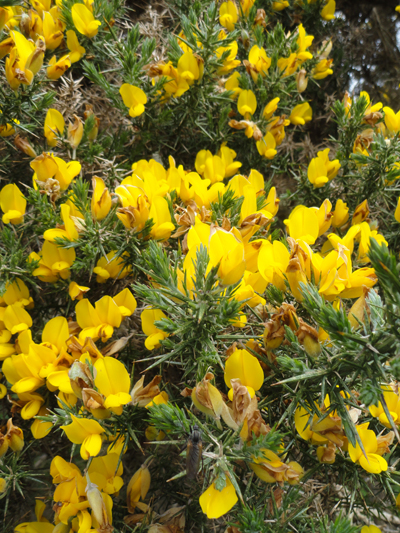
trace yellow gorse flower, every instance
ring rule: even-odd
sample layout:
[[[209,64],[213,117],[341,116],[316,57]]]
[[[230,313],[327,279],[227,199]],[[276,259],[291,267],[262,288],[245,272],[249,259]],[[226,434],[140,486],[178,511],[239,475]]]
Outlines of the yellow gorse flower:
[[[242,385],[246,386],[247,390],[252,398],[256,391],[260,389],[264,380],[264,373],[260,364],[256,357],[246,350],[237,349],[230,355],[225,364],[224,379],[226,384],[230,389],[228,397],[232,400],[233,394],[231,380],[234,379],[240,379]]]
[[[101,24],[101,22],[95,19],[91,11],[83,4],[74,4],[71,9],[71,13],[74,24],[78,32],[84,35],[89,38],[93,38],[98,32],[99,27]]]
[[[335,18],[336,3],[335,0],[327,0],[325,5],[321,12],[321,17],[325,20],[329,21]]]
[[[307,102],[299,104],[293,109],[290,115],[289,119],[292,124],[297,125],[303,125],[308,122],[312,120],[312,110],[309,104]]]
[[[99,283],[105,283],[109,279],[122,279],[129,275],[132,269],[131,265],[126,265],[124,261],[128,255],[126,251],[122,256],[117,256],[117,251],[110,251],[106,257],[101,257],[97,262],[96,267],[92,270],[97,276],[96,281]]]
[[[236,23],[238,19],[238,10],[236,5],[233,1],[229,0],[230,1],[224,2],[220,5],[219,12],[219,19],[221,26],[225,27],[229,31],[233,31]]]
[[[218,490],[214,482],[210,485],[206,491],[201,495],[199,500],[202,511],[206,514],[209,519],[216,519],[227,513],[237,503],[238,499],[235,489],[230,480],[226,477],[226,485],[222,490]]]
[[[108,214],[111,208],[112,202],[111,196],[102,179],[96,176],[92,180],[93,193],[91,201],[91,209],[92,215],[95,220],[100,221],[104,219]]]
[[[46,115],[44,126],[44,132],[47,142],[48,146],[53,147],[57,146],[57,137],[63,135],[65,126],[65,122],[63,116],[58,110],[54,109],[49,109]]]
[[[252,90],[243,90],[240,94],[237,104],[238,110],[240,114],[246,118],[255,113],[257,107],[257,103],[256,98]]]
[[[138,87],[126,83],[121,86],[119,91],[121,95],[125,105],[129,108],[129,114],[131,117],[135,117],[139,116],[144,113],[145,109],[145,105],[147,102],[147,97],[143,91]]]
[[[351,460],[356,463],[358,462],[363,469],[372,474],[378,474],[387,470],[388,465],[385,459],[376,453],[378,449],[378,443],[376,435],[372,430],[368,429],[370,423],[365,423],[355,427],[363,444],[365,455],[363,452],[359,444],[357,442],[355,448],[350,442],[348,446],[348,450]]]
[[[8,184],[1,189],[0,194],[0,206],[3,213],[2,219],[5,224],[22,224],[26,208],[26,199],[16,184]]]
[[[328,182],[332,180],[337,174],[341,166],[338,159],[331,161],[329,160],[328,155],[330,150],[328,148],[318,153],[317,157],[312,159],[309,165],[308,170],[308,178],[310,182],[314,185],[314,188],[318,188],[324,186]]]

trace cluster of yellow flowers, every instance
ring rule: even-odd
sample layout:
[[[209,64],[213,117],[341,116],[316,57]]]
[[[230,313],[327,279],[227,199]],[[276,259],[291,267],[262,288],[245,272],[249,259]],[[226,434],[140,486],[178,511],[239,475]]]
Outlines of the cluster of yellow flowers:
[[[295,299],[301,302],[300,282],[314,282],[323,296],[340,307],[340,298],[358,298],[348,316],[364,321],[365,294],[377,281],[374,271],[371,267],[352,268],[353,245],[358,241],[358,263],[366,263],[371,236],[383,242],[384,238],[367,222],[369,211],[367,201],[358,206],[350,220],[347,205],[339,199],[333,212],[331,203],[326,199],[320,207],[297,206],[286,221],[289,249],[279,240],[272,241],[264,235],[280,205],[273,187],[265,198],[263,176],[253,169],[247,177],[236,173],[240,166],[234,151],[223,145],[216,155],[204,150],[197,154],[194,171],[186,171],[170,157],[168,170],[155,160],[137,162],[132,166],[133,174],[125,179],[110,193],[101,178],[94,177],[91,215],[99,224],[111,213],[113,195],[120,206],[115,210],[115,224],[120,220],[128,232],[141,233],[149,219],[153,222],[149,237],[161,241],[168,240],[176,227],[172,221],[167,199],[173,190],[185,206],[175,205],[175,222],[179,225],[174,237],[184,236],[185,259],[178,273],[178,288],[193,298],[197,252],[201,246],[209,251],[209,269],[217,266],[220,283],[224,286],[240,283],[233,297],[253,307],[267,303],[261,295],[270,282],[283,291],[289,287]],[[69,286],[70,298],[79,300],[75,308],[76,323],[61,316],[51,319],[44,328],[40,345],[32,341],[32,320],[26,309],[33,305],[28,288],[21,279],[8,286],[2,300],[1,344],[2,372],[17,396],[22,418],[27,419],[47,413],[45,396],[37,391],[44,386],[58,396],[58,401],[70,406],[82,401],[80,416],[71,415],[72,423],[62,426],[70,441],[81,446],[81,456],[85,459],[98,456],[106,430],[99,421],[121,414],[124,406],[132,402],[129,375],[124,365],[111,356],[123,347],[122,339],[100,350],[95,344],[100,338],[103,343],[110,339],[125,317],[131,316],[137,305],[134,296],[127,288],[112,298],[105,295],[93,305],[84,296],[89,289],[72,281]],[[258,360],[249,351],[235,349],[225,363],[225,381],[229,388],[230,407],[223,400],[221,394],[210,382],[212,376],[208,375],[193,389],[191,396],[196,407],[216,419],[222,418],[235,431],[242,424],[241,437],[245,443],[255,434],[266,434],[268,430],[259,414],[255,393],[263,383],[264,375]],[[84,217],[71,198],[60,206],[62,226],[45,231],[42,252],[29,255],[39,266],[32,273],[42,281],[51,283],[70,276],[75,254],[74,248],[64,248],[54,242],[58,237],[75,242],[85,230]],[[320,423],[316,416],[308,428],[305,409],[299,408],[296,413],[296,425],[301,437],[320,444],[317,454],[323,462],[334,462],[336,446],[343,447],[345,440],[341,419],[333,412]],[[66,189],[81,166],[76,162],[66,163],[48,152],[32,160],[34,186],[42,188],[48,180],[59,179],[60,187]],[[364,424],[357,428],[370,456],[366,460],[359,447],[348,446],[350,457],[372,473],[385,470],[386,462],[379,456],[387,451],[391,433],[379,438]],[[284,463],[272,450],[265,450],[263,459],[258,458],[250,465],[258,477],[267,482],[284,481],[297,482],[304,471],[296,462]],[[236,198],[244,197],[237,227],[232,227],[227,218],[223,228],[211,223],[211,203],[230,190]],[[129,276],[132,268],[113,250],[99,260],[94,270],[98,283]],[[284,336],[283,324],[293,324],[295,312],[293,306],[288,306],[269,320],[264,337],[265,347],[270,354],[280,345]],[[16,185],[7,185],[1,192],[5,221],[20,225],[25,214],[26,201]],[[147,336],[146,347],[150,350],[158,347],[167,334],[156,327],[155,322],[166,316],[161,310],[149,308],[141,312],[143,333]],[[226,505],[237,501],[235,489],[229,481],[220,493],[211,485],[199,502],[209,517],[216,517],[225,507],[216,507],[214,490]],[[293,329],[306,348],[315,356],[320,352],[320,342],[328,337],[321,329],[319,333],[297,317],[297,325]],[[34,438],[44,438],[53,424],[36,419],[31,428]],[[311,248],[333,226],[335,231],[329,234],[318,253]],[[245,313],[234,326],[241,327],[247,322]],[[161,393],[156,403],[169,401],[167,395]],[[259,231],[261,238],[250,240]],[[329,397],[323,407],[329,409]],[[82,495],[86,483],[82,477]],[[257,207],[258,198],[262,199],[262,205]],[[86,419],[89,413],[96,419]],[[222,181],[230,177],[226,185]]]
[[[68,52],[57,59],[56,54],[50,59],[46,71],[47,79],[58,80],[72,64],[80,60],[86,52],[85,48],[80,45],[75,31],[69,29],[64,37],[66,25],[62,15],[62,0],[57,0],[53,6],[51,0],[34,1],[31,6],[0,7],[0,30],[9,29],[9,36],[0,43],[0,59],[8,55],[5,64],[5,68],[7,80],[13,90],[17,90],[20,85],[30,85],[42,67],[46,50],[55,50],[63,44],[65,49],[65,37]],[[95,19],[93,15],[94,0],[87,0],[84,4],[78,3],[72,6],[71,13],[74,24],[77,31],[88,38],[93,38],[97,33],[101,22]]]
[[[268,366],[274,364],[290,333],[313,362],[334,342],[322,328],[313,328],[303,314],[304,286],[310,283],[336,310],[348,308],[347,316],[354,333],[371,319],[368,296],[379,279],[368,257],[372,239],[388,244],[371,215],[367,198],[353,210],[341,198],[333,205],[328,198],[314,206],[296,205],[283,222],[285,239],[278,239],[272,230],[280,202],[275,187],[267,185],[261,172],[237,160],[237,153],[222,140],[213,151],[202,149],[193,155],[193,167],[186,168],[170,155],[165,165],[158,158],[136,160],[121,181],[92,176],[89,202],[85,203],[76,195],[83,162],[77,151],[83,139],[93,147],[100,124],[90,105],[83,116],[94,124],[89,132],[79,115],[67,126],[59,110],[50,107],[44,120],[42,139],[49,151],[38,154],[28,141],[17,136],[14,144],[31,159],[32,191],[28,198],[14,182],[0,188],[1,221],[19,235],[33,218],[35,194],[61,224],[49,223],[28,251],[25,274],[10,279],[0,299],[0,399],[8,397],[21,418],[32,422],[30,430],[34,439],[44,439],[57,425],[87,464],[85,470],[57,455],[51,462],[50,473],[54,486],[54,522],[44,519],[45,503],[36,500],[36,521],[16,525],[16,533],[112,532],[113,499],[123,487],[123,457],[133,436],[120,430],[134,408],[172,407],[159,374],[145,385],[145,376],[133,382],[133,362],[118,358],[131,339],[127,334],[137,316],[147,351],[170,347],[174,334],[165,325],[173,322],[166,307],[141,302],[140,288],[130,285],[137,273],[131,251],[101,242],[102,255],[81,278],[79,245],[95,229],[100,242],[106,232],[151,249],[153,240],[174,251],[175,304],[197,304],[201,276],[216,272],[212,287],[240,312],[226,323],[235,334],[262,326],[259,337],[246,335],[247,344],[234,342],[220,362],[226,389],[216,387],[210,367],[180,393],[219,430],[231,429],[236,448],[247,454],[242,462],[262,482],[295,485],[303,479],[308,463],[289,460],[283,439],[271,450],[264,444],[253,453],[254,440],[274,435],[264,418],[270,407],[261,402]],[[139,73],[147,78],[141,87],[124,82],[118,90],[131,118],[141,117],[152,104],[169,105],[210,76],[219,93],[228,91],[230,136],[243,129],[265,162],[275,157],[289,127],[303,126],[312,120],[312,107],[302,96],[310,80],[321,80],[332,74],[331,41],[324,41],[319,50],[311,51],[314,38],[300,23],[286,39],[285,53],[275,54],[241,36],[247,59],[238,60],[239,42],[232,35],[249,16],[256,0],[225,1],[219,4],[218,46],[206,63],[200,53],[204,47],[195,34],[178,33],[175,59],[148,64]],[[323,464],[333,464],[340,455],[372,475],[388,471],[386,458],[394,439],[394,431],[377,435],[368,422],[357,423],[363,413],[389,429],[400,424],[400,394],[397,383],[381,385],[381,400],[367,409],[346,408],[358,434],[356,445],[349,441],[344,420],[333,407],[332,393],[322,395],[321,404],[296,399],[291,408],[298,435],[318,448],[310,451]],[[0,59],[5,58],[6,79],[14,92],[32,83],[43,66],[45,50],[61,50],[48,61],[46,77],[55,81],[86,54],[74,30],[66,30],[63,0],[32,0],[31,4],[0,8],[0,29],[8,35],[0,44]],[[158,518],[171,531],[183,531],[184,508],[172,508],[159,517],[145,501],[151,485],[151,460],[147,459],[132,477],[127,487],[128,526],[147,520],[150,533],[159,533]],[[210,519],[218,519],[233,508],[241,496],[236,478],[222,456],[206,451],[210,476],[198,501],[203,512]],[[400,133],[400,114],[380,103],[372,104],[367,93],[361,93],[367,104],[362,123],[369,126],[358,135],[352,148],[354,154],[370,156],[376,134],[381,133],[389,145]],[[307,177],[314,189],[322,188],[338,175],[342,164],[325,148],[309,161]],[[39,326],[32,311],[39,303],[32,298],[26,272],[31,272],[38,287],[61,291],[60,301],[69,303],[54,316],[44,315]],[[72,4],[71,18],[77,32],[87,39],[95,38],[101,25],[93,0]],[[0,429],[0,459],[24,449],[24,432],[9,419]],[[158,445],[168,436],[152,422],[144,431],[146,439]],[[327,21],[334,19],[335,0],[319,1],[321,17]],[[14,136],[20,122],[10,120],[0,127],[0,137]],[[266,28],[266,12],[259,8],[253,21],[260,35]],[[295,103],[282,102],[285,82],[294,84]],[[271,75],[280,86],[266,98],[259,88],[267,85]],[[267,288],[283,297],[276,307],[264,298]],[[164,290],[149,270],[145,282],[154,290]],[[287,0],[272,1],[271,10],[279,12],[290,6]],[[70,161],[57,156],[57,148],[72,147]],[[343,102],[348,118],[355,102],[347,93]],[[361,533],[380,533],[379,527],[365,526]],[[0,478],[0,495],[7,490],[7,480]],[[400,223],[400,197],[394,218]],[[110,280],[121,282],[111,294]],[[252,323],[246,310],[263,322]],[[343,399],[350,400],[349,391],[339,391]]]

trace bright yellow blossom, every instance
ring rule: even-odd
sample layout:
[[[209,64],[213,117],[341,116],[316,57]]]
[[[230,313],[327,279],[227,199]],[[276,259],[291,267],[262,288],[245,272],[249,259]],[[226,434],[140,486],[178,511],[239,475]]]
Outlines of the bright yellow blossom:
[[[80,45],[76,34],[74,30],[69,30],[66,32],[67,42],[67,46],[70,52],[69,57],[72,64],[78,61],[85,55],[86,51],[84,47]]]
[[[104,342],[112,336],[115,327],[119,327],[124,316],[130,316],[136,308],[137,304],[135,299],[129,289],[125,289],[113,298],[107,295],[103,297],[95,303],[95,308],[86,298],[79,301],[76,307],[76,319],[82,330],[79,335],[80,340],[85,340],[86,336],[92,338],[94,341],[100,338]]]
[[[226,2],[224,2],[220,5],[219,14],[219,19],[221,26],[225,27],[229,31],[233,31],[236,23],[238,19],[238,10],[236,4],[230,0]]]
[[[157,196],[153,199],[149,214],[149,218],[153,220],[153,225],[151,229],[150,236],[154,239],[160,241],[164,241],[168,239],[175,228],[174,224],[171,221],[171,217],[169,209],[167,199]]]
[[[186,80],[189,86],[193,84],[193,82],[201,77],[202,73],[199,67],[199,63],[191,50],[188,50],[179,58],[177,68],[179,75],[182,79]]]
[[[162,319],[163,318],[167,318],[165,314],[161,310],[157,309],[150,308],[144,310],[141,314],[142,329],[147,337],[145,341],[145,345],[148,350],[152,350],[160,347],[160,340],[164,340],[169,334],[159,329],[155,326],[154,322]]]
[[[287,58],[280,58],[277,63],[277,65],[279,69],[282,73],[282,77],[290,76],[292,74],[296,71],[299,63],[299,60],[296,53],[291,53],[289,57]]]
[[[86,293],[91,289],[88,287],[78,285],[76,282],[71,282],[69,285],[69,295],[72,300],[78,299],[76,300],[81,300]]]
[[[105,396],[104,407],[110,410],[117,415],[122,414],[123,406],[131,401],[131,397],[129,393],[130,385],[130,377],[123,363],[111,357],[98,358],[94,365],[96,372],[94,383],[98,391]]]
[[[147,102],[147,97],[145,93],[138,87],[126,83],[121,86],[119,91],[122,97],[124,103],[129,109],[129,114],[131,117],[135,117],[139,116],[144,113],[145,109],[145,105]]]
[[[63,32],[59,28],[49,11],[45,11],[43,14],[43,35],[45,39],[46,45],[46,50],[53,50],[57,48],[61,43],[63,39]]]
[[[73,4],[71,11],[72,18],[76,29],[82,34],[89,38],[93,38],[98,32],[98,29],[101,24],[101,22],[95,19],[91,11],[83,4]]]
[[[74,248],[62,248],[48,241],[45,241],[41,251],[38,255],[33,251],[28,258],[39,261],[39,266],[33,271],[33,275],[39,277],[40,280],[47,282],[56,282],[60,277],[63,279],[67,279],[70,275],[70,268],[74,261],[76,256]]]
[[[49,109],[46,115],[44,126],[44,133],[47,141],[47,145],[54,148],[57,144],[57,137],[62,135],[64,131],[65,126],[65,122],[63,116],[58,110],[54,109]]]
[[[309,60],[307,59],[312,59],[313,56],[307,49],[312,43],[315,37],[311,35],[306,35],[306,30],[301,23],[298,27],[298,38],[296,42],[298,46],[297,57],[302,61]]]
[[[215,228],[211,231],[209,245],[209,251],[210,261],[209,266],[212,267],[219,265],[218,274],[222,284],[226,286],[237,283],[243,276],[245,269],[245,260],[243,243],[238,240],[234,235],[220,228]]]
[[[8,184],[1,189],[0,194],[0,206],[4,214],[3,215],[2,219],[5,224],[9,224],[11,222],[12,225],[22,224],[26,208],[26,199],[16,184]]]
[[[257,103],[256,98],[252,90],[243,90],[240,94],[237,104],[238,110],[240,114],[246,118],[255,113],[257,107]]]
[[[111,196],[102,179],[96,176],[92,178],[93,193],[91,201],[91,209],[92,215],[95,220],[100,221],[104,219],[108,214],[111,208],[112,202]]]
[[[291,123],[295,125],[303,125],[307,122],[311,121],[312,117],[312,110],[310,106],[307,102],[302,103],[298,105],[293,109],[289,118]]]
[[[336,4],[335,0],[328,0],[325,6],[322,10],[320,14],[323,19],[328,21],[334,19],[335,17]]]
[[[338,159],[330,161],[328,156],[330,149],[328,148],[324,150],[317,153],[317,157],[312,159],[309,165],[308,170],[308,178],[310,182],[314,185],[314,188],[318,188],[324,186],[328,182],[332,180],[337,174],[341,166]]]
[[[382,386],[382,393],[388,410],[393,420],[396,425],[400,425],[400,399],[398,395],[395,391],[391,386]],[[388,418],[385,412],[381,402],[379,400],[378,406],[374,405],[369,405],[369,410],[372,416],[379,419],[380,422],[389,429],[391,429],[391,423]]]
[[[75,444],[81,444],[80,454],[83,459],[87,461],[90,457],[97,456],[100,451],[102,442],[101,434],[105,431],[97,421],[84,418],[78,418],[71,414],[72,423],[67,425],[61,426],[70,441]]]
[[[123,256],[129,255],[125,251],[123,255],[116,257],[117,253],[116,251],[110,251],[106,257],[101,257],[98,261],[93,271],[97,276],[96,281],[99,283],[105,283],[109,279],[123,279],[130,273],[132,269],[131,265],[125,265]]]
[[[349,214],[348,213],[349,209],[347,206],[347,204],[340,199],[338,199],[336,203],[335,208],[333,215],[332,222],[332,226],[336,228],[336,227],[340,228],[341,227],[347,222],[349,218]]]
[[[377,438],[373,430],[368,429],[369,423],[364,423],[364,424],[356,426],[356,429],[364,447],[365,455],[357,441],[355,448],[349,441],[348,447],[348,451],[351,459],[354,463],[358,462],[363,469],[372,474],[378,474],[387,470],[388,466],[386,460],[376,453],[378,448]]]
[[[248,63],[246,66],[250,72],[254,82],[256,83],[259,75],[265,77],[271,64],[271,59],[267,55],[265,49],[261,48],[254,44],[249,53],[248,59]]]
[[[260,155],[268,159],[273,159],[277,152],[276,147],[276,142],[275,138],[271,132],[267,131],[263,138],[256,143],[257,149]]]
[[[313,209],[301,205],[293,209],[286,224],[290,237],[297,240],[301,240],[309,244],[314,244],[319,234],[319,226],[317,212]]]
[[[221,490],[217,489],[214,482],[210,485],[206,491],[201,495],[199,500],[202,511],[206,514],[209,519],[217,519],[225,514],[237,503],[238,499],[235,489],[230,480],[226,477],[226,486]]]
[[[54,242],[56,238],[62,238],[71,241],[76,241],[79,236],[74,223],[70,215],[70,208],[68,204],[63,204],[60,206],[61,212],[61,217],[64,223],[64,228],[57,228],[46,230],[43,235],[44,239],[50,242]]]
[[[263,117],[267,120],[271,118],[273,114],[277,109],[280,98],[276,97],[268,103],[265,107],[263,111]]]
[[[58,80],[65,72],[71,65],[71,61],[70,60],[69,55],[63,55],[57,62],[56,56],[54,56],[50,59],[48,68],[47,69],[47,77],[52,80]]]
[[[330,68],[333,62],[333,59],[322,59],[314,68],[312,72],[312,77],[317,80],[321,80],[325,78],[329,75],[333,75],[333,70]]]
[[[399,110],[396,114],[390,107],[384,107],[383,110],[385,114],[384,121],[385,119],[385,124],[387,128],[391,135],[393,135],[397,134],[400,130],[400,112]]]
[[[231,401],[233,398],[231,379],[240,379],[242,385],[246,387],[251,397],[253,397],[256,391],[260,389],[264,380],[264,373],[258,359],[246,350],[236,349],[228,358],[225,363],[224,379],[226,384],[230,390],[228,396]]]

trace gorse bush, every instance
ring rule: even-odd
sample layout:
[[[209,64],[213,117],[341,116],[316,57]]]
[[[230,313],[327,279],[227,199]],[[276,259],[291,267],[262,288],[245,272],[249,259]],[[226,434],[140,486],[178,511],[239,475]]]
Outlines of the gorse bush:
[[[246,0],[221,2],[168,0],[151,24],[140,22],[127,0],[0,1],[0,207],[2,211],[0,279],[0,491],[2,530],[16,533],[129,532],[172,533],[206,531],[237,533],[374,533],[394,531],[399,522],[400,494],[399,450],[400,402],[400,281],[398,264],[400,211],[400,113],[362,93],[332,94],[330,80],[344,53],[335,47],[335,33],[342,31],[343,17],[332,0]]]

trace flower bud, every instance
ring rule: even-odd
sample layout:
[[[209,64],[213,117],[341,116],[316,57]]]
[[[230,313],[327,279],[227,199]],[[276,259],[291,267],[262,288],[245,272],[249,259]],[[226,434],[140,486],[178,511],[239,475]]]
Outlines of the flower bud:
[[[369,208],[367,200],[365,200],[357,206],[354,212],[352,220],[352,225],[361,224],[361,222],[365,221],[367,218],[369,214]]]
[[[86,473],[87,485],[86,489],[87,499],[92,510],[93,516],[97,521],[99,525],[101,530],[107,530],[109,528],[110,524],[105,504],[102,495],[97,486],[90,481],[89,475],[90,474]]]
[[[26,13],[22,13],[19,24],[19,29],[20,27],[21,32],[25,37],[29,39],[30,35],[30,16]],[[1,30],[1,21],[0,23],[0,32]],[[1,14],[0,17],[1,19]]]
[[[9,442],[6,436],[0,433],[0,458],[4,456],[5,455],[7,451],[9,446]]]
[[[242,28],[241,35],[241,40],[245,49],[246,49],[249,47],[250,43],[249,35],[247,31],[243,29]]]
[[[299,93],[301,93],[305,91],[307,87],[308,83],[307,73],[305,69],[302,69],[297,73],[296,77],[297,89]]]
[[[91,203],[91,209],[92,215],[95,220],[100,221],[104,219],[110,211],[112,203],[111,195],[106,187],[104,181],[100,178],[95,175],[92,179],[93,193]]]
[[[91,373],[88,365],[79,361],[75,361],[69,370],[68,375],[70,379],[71,386],[74,393],[78,398],[82,399],[82,390],[85,388],[93,388],[93,381]]]
[[[287,279],[289,283],[291,291],[296,300],[300,302],[304,299],[300,291],[300,282],[307,284],[307,279],[305,273],[297,256],[295,256],[290,259],[286,272]]]
[[[46,48],[45,39],[40,36],[36,43],[36,48],[28,58],[26,61],[25,68],[29,69],[34,75],[38,73],[41,68],[43,64],[44,55]]]
[[[347,206],[347,204],[340,199],[338,199],[336,203],[335,208],[332,219],[332,226],[336,228],[340,228],[342,226],[348,221],[349,215],[348,213],[349,209]]]
[[[69,122],[68,131],[68,140],[73,148],[76,149],[79,145],[82,139],[83,133],[83,124],[81,120],[78,116],[74,115],[73,116],[75,120],[74,124],[70,123]]]
[[[9,445],[14,452],[18,452],[21,451],[24,445],[24,440],[23,431],[19,428],[13,425],[12,418],[7,421],[7,432],[6,436],[9,442]]]
[[[92,129],[88,132],[88,140],[92,142],[97,138],[100,121],[99,117],[94,116],[94,125]],[[84,116],[85,120],[87,120],[89,116],[94,115],[93,108],[90,104],[86,104],[86,111],[84,112]]]
[[[128,485],[127,492],[127,500],[128,512],[133,513],[140,499],[144,500],[150,487],[151,477],[149,470],[144,463],[135,473],[132,477]]]
[[[331,52],[332,48],[332,40],[329,39],[328,41],[326,40],[322,41],[321,52],[319,55],[320,59],[327,59]]]
[[[14,140],[15,145],[20,151],[33,158],[34,158],[38,157],[34,149],[30,143],[28,142],[26,138],[22,137],[19,135],[17,135]]]

